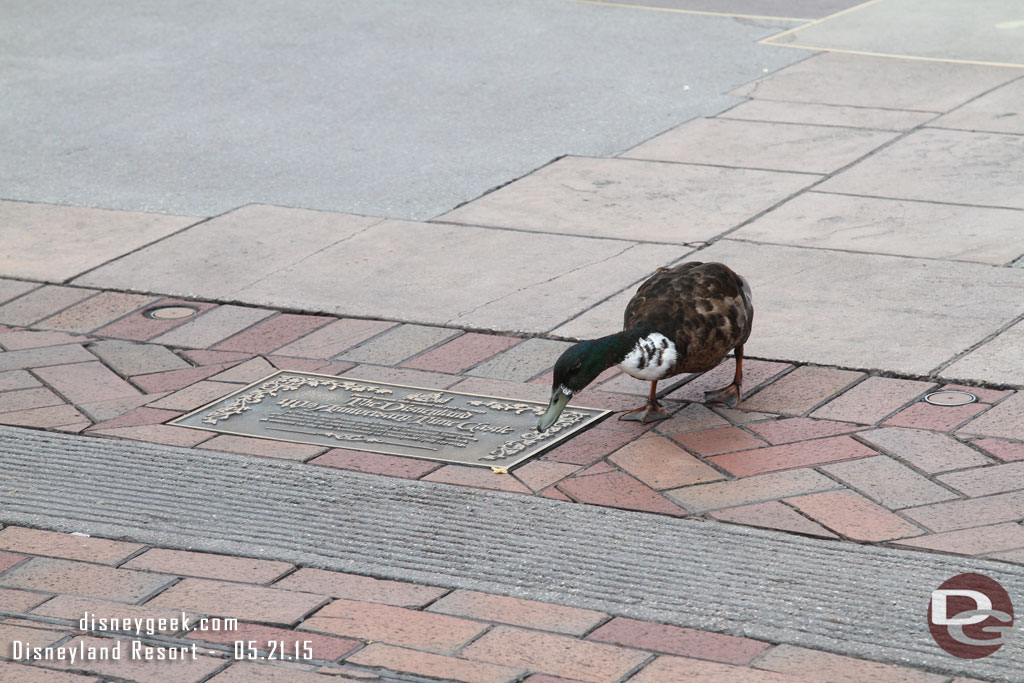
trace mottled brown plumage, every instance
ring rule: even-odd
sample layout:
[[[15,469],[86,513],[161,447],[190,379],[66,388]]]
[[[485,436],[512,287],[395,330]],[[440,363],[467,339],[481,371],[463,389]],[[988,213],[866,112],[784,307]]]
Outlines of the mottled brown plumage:
[[[718,263],[688,262],[672,268],[661,268],[640,286],[626,307],[623,330],[640,328],[663,334],[675,343],[678,355],[677,361],[666,377],[686,372],[702,372],[714,368],[734,349],[744,343],[750,336],[753,312],[749,289],[742,278],[725,265]]]
[[[554,423],[571,397],[588,385],[604,370],[616,364],[627,374],[652,382],[647,405],[622,415],[619,419],[647,422],[669,417],[657,402],[656,387],[659,380],[682,373],[708,371],[718,365],[731,351],[735,351],[736,367],[733,382],[719,390],[704,392],[707,403],[735,406],[741,397],[743,345],[751,334],[753,311],[750,289],[745,280],[723,264],[691,262],[670,268],[661,268],[640,286],[626,307],[623,331],[597,339],[579,342],[562,353],[554,367],[550,405],[537,426],[542,432]]]

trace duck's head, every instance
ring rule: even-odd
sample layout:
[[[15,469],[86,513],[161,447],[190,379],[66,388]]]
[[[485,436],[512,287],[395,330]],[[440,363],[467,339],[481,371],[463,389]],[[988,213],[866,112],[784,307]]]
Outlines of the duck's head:
[[[556,421],[572,396],[583,389],[605,370],[621,360],[613,344],[608,343],[608,338],[579,342],[565,350],[558,359],[554,367],[551,399],[548,407],[538,424],[537,431],[545,431]]]

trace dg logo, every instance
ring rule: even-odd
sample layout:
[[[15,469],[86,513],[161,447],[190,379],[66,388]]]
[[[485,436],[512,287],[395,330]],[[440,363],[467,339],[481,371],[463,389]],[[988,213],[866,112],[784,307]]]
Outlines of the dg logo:
[[[953,577],[944,582],[937,590],[932,591],[928,614],[930,632],[938,645],[949,654],[963,659],[978,659],[992,654],[1002,646],[1013,625],[1014,616],[1012,604],[1008,593],[999,583],[988,577],[977,573],[965,573]]]

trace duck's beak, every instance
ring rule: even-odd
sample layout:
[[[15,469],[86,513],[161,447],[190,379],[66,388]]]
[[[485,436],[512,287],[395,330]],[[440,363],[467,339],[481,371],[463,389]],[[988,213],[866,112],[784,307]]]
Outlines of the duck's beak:
[[[556,387],[552,393],[548,408],[539,421],[537,429],[539,432],[543,432],[553,425],[567,404],[572,395],[571,391],[567,390],[562,387]]]

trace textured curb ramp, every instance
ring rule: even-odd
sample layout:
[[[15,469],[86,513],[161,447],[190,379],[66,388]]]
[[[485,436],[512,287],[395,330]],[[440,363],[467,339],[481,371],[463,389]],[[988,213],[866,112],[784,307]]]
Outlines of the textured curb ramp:
[[[928,667],[938,671],[1012,680],[1024,677],[1024,635],[1018,630],[997,654],[977,661],[958,660],[942,652],[929,637],[925,615],[931,590],[956,573],[980,571],[1000,582],[1024,609],[1024,569],[1002,563],[812,539],[742,527],[629,512],[518,495],[324,469],[308,465],[205,451],[0,427],[0,522],[75,532],[165,546],[260,557],[331,569],[549,601],[622,615],[815,648],[882,661]]]

